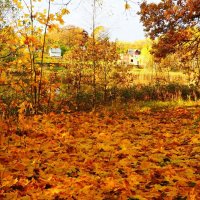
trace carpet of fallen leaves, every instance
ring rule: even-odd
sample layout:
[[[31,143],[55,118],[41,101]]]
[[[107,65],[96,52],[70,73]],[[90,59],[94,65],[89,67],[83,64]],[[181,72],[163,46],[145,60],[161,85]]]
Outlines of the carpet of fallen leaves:
[[[36,200],[62,200],[67,199],[76,200],[112,200],[116,199],[127,200],[187,200],[196,200],[200,198],[200,108],[175,108],[157,111],[135,112],[125,111],[106,111],[86,113],[58,114],[53,114],[23,118],[17,124],[11,121],[0,121],[1,140],[0,165],[0,199],[21,200],[27,200],[31,199]]]

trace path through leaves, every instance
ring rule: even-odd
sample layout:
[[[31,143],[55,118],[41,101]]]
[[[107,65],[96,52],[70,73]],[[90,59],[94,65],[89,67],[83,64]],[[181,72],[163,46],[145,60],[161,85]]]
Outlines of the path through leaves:
[[[106,111],[86,113],[62,114],[59,115],[53,114],[22,119],[18,126],[12,121],[0,122],[1,139],[0,170],[0,199],[47,200],[61,200],[65,199],[78,200],[112,200],[116,199],[129,200],[142,200],[146,199],[159,200],[183,200],[187,199],[192,200],[200,200],[200,108],[177,108],[176,109],[162,110],[158,112],[139,112],[137,113],[129,111],[111,112]]]

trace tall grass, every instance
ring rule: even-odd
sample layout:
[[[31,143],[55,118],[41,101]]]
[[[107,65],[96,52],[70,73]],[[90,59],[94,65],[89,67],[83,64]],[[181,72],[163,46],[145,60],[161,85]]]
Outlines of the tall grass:
[[[132,68],[130,71],[130,73],[133,77],[134,75],[134,84],[143,84],[147,85],[150,84],[154,84],[158,82],[162,83],[166,83],[173,82],[180,83],[189,84],[189,79],[187,75],[182,72],[166,71],[167,70],[159,71],[158,71],[154,69],[147,69],[149,68],[142,69]]]

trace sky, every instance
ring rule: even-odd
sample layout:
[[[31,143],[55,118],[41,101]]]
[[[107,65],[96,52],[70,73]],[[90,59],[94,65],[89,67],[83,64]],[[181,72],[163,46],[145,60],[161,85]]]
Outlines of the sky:
[[[112,40],[129,41],[133,41],[138,40],[146,38],[145,37],[143,30],[142,24],[140,23],[139,16],[136,14],[139,9],[138,3],[131,3],[131,9],[126,11],[124,7],[124,0],[104,0],[101,6],[97,6],[95,20],[96,26],[104,26],[107,31],[108,31],[110,39]],[[92,28],[92,0],[87,1],[85,0],[77,0],[76,2],[74,1],[67,7],[70,11],[69,15],[65,17],[65,21],[66,25],[71,24],[78,26],[85,29],[91,34]]]
[[[144,33],[142,24],[140,21],[140,16],[136,15],[139,10],[139,6],[137,2],[142,0],[129,0],[131,8],[129,10],[125,10],[125,0],[96,0],[102,5],[97,5],[95,21],[96,28],[98,26],[103,26],[109,34],[109,38],[113,41],[117,40],[122,41],[132,42],[137,40],[141,40],[145,38],[145,33]],[[64,17],[65,26],[72,25],[85,29],[90,35],[92,31],[92,16],[93,12],[92,5],[94,0],[53,0],[51,7],[52,11],[54,11],[63,8],[63,4],[70,2],[67,6],[67,8],[71,13]],[[147,2],[158,2],[161,0],[147,0]],[[48,0],[43,0],[45,8],[45,2],[48,2]]]

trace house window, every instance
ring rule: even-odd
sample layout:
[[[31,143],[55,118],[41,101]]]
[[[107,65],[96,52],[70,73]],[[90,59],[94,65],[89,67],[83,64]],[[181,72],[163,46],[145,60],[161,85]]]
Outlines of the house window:
[[[131,62],[133,62],[133,59],[131,59]]]

